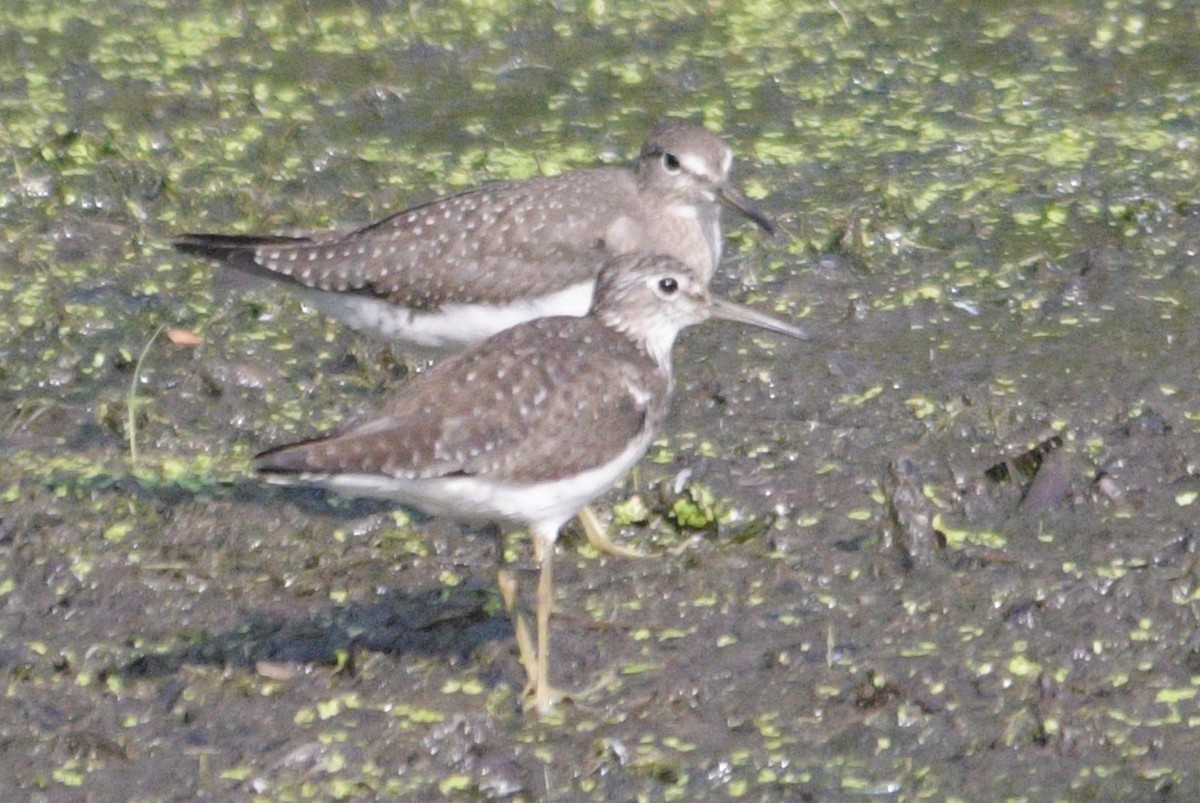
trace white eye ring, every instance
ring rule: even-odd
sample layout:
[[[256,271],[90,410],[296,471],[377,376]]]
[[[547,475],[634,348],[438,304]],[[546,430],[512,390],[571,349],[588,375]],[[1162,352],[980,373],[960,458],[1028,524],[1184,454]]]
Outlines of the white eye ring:
[[[667,276],[659,279],[655,285],[660,296],[664,297],[669,297],[677,293],[679,289],[679,282],[674,276]]]
[[[682,170],[682,165],[677,156],[670,152],[664,152],[662,156],[662,164],[665,171],[672,175],[678,175]]]

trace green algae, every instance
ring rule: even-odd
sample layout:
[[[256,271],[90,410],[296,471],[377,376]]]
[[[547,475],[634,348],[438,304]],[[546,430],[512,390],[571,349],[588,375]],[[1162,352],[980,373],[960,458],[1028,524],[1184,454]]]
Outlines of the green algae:
[[[1195,507],[1187,467],[1200,420],[1189,332],[1196,176],[1194,17],[1183,3],[1050,3],[1027,9],[979,3],[663,3],[413,3],[401,8],[323,4],[4,4],[0,26],[15,57],[0,62],[4,259],[0,263],[0,385],[10,409],[0,424],[5,543],[3,641],[46,647],[6,678],[4,743],[37,746],[36,765],[13,789],[128,791],[131,778],[164,772],[164,791],[268,799],[495,793],[497,772],[531,800],[546,786],[565,798],[823,797],[831,794],[1037,798],[1141,797],[1189,788],[1191,653],[1179,642],[1197,586],[1168,545]],[[670,557],[645,568],[570,566],[560,593],[555,635],[570,643],[571,605],[581,596],[596,623],[576,656],[638,669],[598,713],[577,707],[544,727],[517,718],[513,694],[442,694],[442,688],[490,688],[472,660],[450,666],[390,654],[367,672],[358,696],[397,731],[340,713],[281,743],[217,733],[206,748],[187,744],[195,716],[271,715],[219,670],[192,664],[182,674],[192,701],[177,722],[155,705],[164,681],[97,683],[106,667],[87,655],[121,651],[130,627],[79,627],[89,613],[119,621],[104,586],[151,586],[169,632],[216,625],[235,599],[261,606],[368,593],[405,554],[436,576],[487,561],[385,523],[368,537],[330,520],[349,506],[338,502],[273,551],[300,565],[258,575],[238,543],[274,543],[281,504],[243,491],[253,450],[328,428],[368,402],[393,374],[378,358],[345,345],[346,334],[288,301],[230,302],[212,296],[209,270],[170,257],[165,238],[181,229],[299,229],[360,224],[409,202],[483,181],[627,160],[656,116],[688,115],[728,134],[739,155],[735,174],[795,236],[783,245],[732,231],[737,267],[770,279],[761,288],[839,342],[810,358],[789,352],[727,383],[728,410],[713,410],[691,343],[680,346],[679,422],[656,443],[647,484],[697,466],[711,504],[685,496],[683,519],[708,527],[720,505],[784,510],[766,566],[741,546],[714,553],[700,543],[686,572]],[[1162,464],[1162,477],[1133,482],[1128,512],[1110,516],[1082,497],[1042,531],[963,500],[1003,446],[1053,422],[1080,436],[1075,452],[1091,466]],[[854,539],[879,526],[878,463],[915,442],[953,468],[919,478],[938,508],[955,514],[945,534],[970,567],[910,582]],[[115,761],[25,718],[40,695],[102,729],[109,715],[131,749]],[[200,352],[155,343],[138,390],[139,464],[128,464],[124,402],[135,357],[160,323],[203,332]],[[288,713],[348,694],[339,675],[285,685]],[[694,636],[628,643],[608,612],[637,594],[637,630]],[[1147,409],[1174,429],[1135,454],[1121,451]],[[270,365],[270,383],[198,380],[215,366]],[[796,581],[744,607],[736,586],[783,575]],[[857,267],[805,284],[837,242]],[[131,556],[156,566],[130,585],[108,569]],[[306,740],[326,749],[310,764],[281,762]],[[671,588],[679,575],[700,578],[703,589]],[[832,631],[834,661],[814,661]],[[436,728],[465,721],[460,741]],[[723,290],[744,289],[722,269]],[[489,757],[514,755],[515,771]],[[840,318],[857,301],[859,321]]]

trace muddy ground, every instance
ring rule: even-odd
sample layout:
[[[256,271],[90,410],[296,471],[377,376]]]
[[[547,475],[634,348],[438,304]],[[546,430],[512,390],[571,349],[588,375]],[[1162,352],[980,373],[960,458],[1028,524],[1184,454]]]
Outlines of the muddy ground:
[[[1198,60],[1195,4],[1060,2],[996,10],[993,3],[363,4],[268,2],[252,8],[191,4],[88,4],[85,10],[5,5],[1,67],[0,312],[0,786],[9,800],[368,799],[641,800],[1195,800],[1198,795],[1200,417]],[[493,578],[501,562],[516,567],[529,603],[536,573],[526,539],[317,492],[263,487],[248,470],[253,452],[320,431],[372,405],[413,367],[401,348],[366,341],[281,294],[249,292],[165,245],[179,230],[308,231],[350,226],[480,181],[629,160],[657,117],[685,116],[724,133],[738,154],[735,176],[785,231],[772,240],[727,217],[727,257],[714,282],[720,293],[799,321],[816,337],[804,345],[716,323],[688,332],[676,348],[677,395],[666,431],[634,474],[597,505],[645,560],[597,556],[572,526],[559,544],[553,640],[555,681],[579,694],[543,720],[520,712],[521,668]]]

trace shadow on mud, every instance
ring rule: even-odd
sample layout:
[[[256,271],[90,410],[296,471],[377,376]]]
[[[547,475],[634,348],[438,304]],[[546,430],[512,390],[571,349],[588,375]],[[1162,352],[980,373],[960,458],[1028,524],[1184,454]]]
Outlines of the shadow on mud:
[[[415,593],[391,592],[381,601],[334,607],[317,615],[298,618],[274,615],[252,616],[234,630],[217,634],[196,634],[189,644],[168,652],[141,655],[113,671],[126,679],[142,679],[170,675],[189,664],[260,668],[265,664],[334,664],[353,674],[359,653],[364,650],[392,654],[443,654],[464,657],[486,642],[512,638],[512,629],[508,619],[494,604],[494,590],[481,586],[466,585],[452,589],[438,588]]]

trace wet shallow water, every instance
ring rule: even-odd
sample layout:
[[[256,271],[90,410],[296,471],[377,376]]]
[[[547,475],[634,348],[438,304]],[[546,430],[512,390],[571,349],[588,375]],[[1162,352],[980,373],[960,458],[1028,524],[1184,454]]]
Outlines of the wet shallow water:
[[[1197,12],[1191,5],[1066,3],[994,11],[990,3],[862,4],[630,5],[272,4],[229,12],[202,3],[88,7],[89,16],[6,5],[2,35],[17,59],[0,64],[7,180],[0,184],[0,392],[3,402],[0,496],[0,782],[32,799],[307,799],[450,796],[523,799],[1195,799],[1196,778],[1200,336],[1197,332]],[[518,713],[521,670],[493,582],[499,560],[514,561],[528,590],[535,575],[526,542],[365,503],[258,486],[247,470],[254,451],[323,429],[368,406],[406,372],[400,351],[364,341],[285,298],[246,293],[164,246],[177,230],[309,230],[361,224],[404,205],[485,180],[628,159],[659,115],[698,119],[731,139],[738,178],[787,232],[771,241],[730,220],[719,292],[800,320],[817,339],[799,345],[715,323],[687,333],[675,350],[679,389],[667,431],[632,479],[605,497],[604,511],[639,495],[650,515],[621,534],[654,559],[597,558],[572,531],[560,546],[553,631],[556,683],[591,692],[542,722]],[[152,337],[160,323],[200,334],[200,347]],[[702,524],[690,529],[669,514],[680,496]],[[133,405],[139,461],[131,464],[128,419]]]

